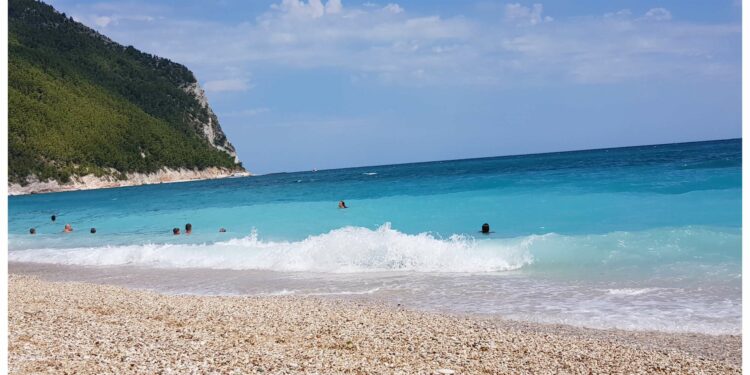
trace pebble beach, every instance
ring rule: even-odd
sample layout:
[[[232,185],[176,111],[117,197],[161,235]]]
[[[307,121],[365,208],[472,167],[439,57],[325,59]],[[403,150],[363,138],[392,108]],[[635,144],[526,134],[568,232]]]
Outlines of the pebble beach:
[[[44,281],[35,277],[10,274],[9,282],[9,371],[15,374],[48,373],[209,373],[332,374],[441,374],[554,373],[741,373],[741,336],[600,330],[509,321],[494,318],[448,315],[407,310],[396,305],[365,303],[348,300],[285,296],[261,297],[164,295],[151,292],[97,284]]]

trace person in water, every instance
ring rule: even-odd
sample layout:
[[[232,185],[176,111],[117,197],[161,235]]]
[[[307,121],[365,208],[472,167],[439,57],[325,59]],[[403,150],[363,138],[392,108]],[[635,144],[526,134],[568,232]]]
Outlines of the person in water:
[[[92,234],[95,234],[96,232],[96,228],[91,227],[93,228],[90,229],[90,233]]]
[[[29,231],[30,235],[35,235],[36,233],[36,229],[34,228],[30,228]]]
[[[67,223],[69,224],[65,224],[64,231],[65,233],[69,233],[73,231],[73,229],[71,225],[71,224]]]
[[[51,215],[51,221],[54,222],[56,221],[56,215],[52,214],[54,215]]]
[[[192,225],[189,223],[188,222],[185,226],[185,234],[189,234],[188,235],[192,233]]]
[[[173,229],[173,235],[179,235],[180,233],[180,229],[176,227],[174,228]]]
[[[219,231],[221,233],[225,233],[227,230],[224,228],[220,228]]]
[[[343,200],[341,200],[338,204],[338,208],[343,209],[348,208]]]
[[[489,234],[490,232],[490,227],[488,223],[484,223],[481,228],[481,232],[484,234]]]

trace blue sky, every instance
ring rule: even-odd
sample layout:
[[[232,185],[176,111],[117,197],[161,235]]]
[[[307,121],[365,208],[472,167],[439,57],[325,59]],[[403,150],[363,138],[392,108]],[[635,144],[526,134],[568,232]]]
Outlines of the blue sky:
[[[52,6],[121,43],[186,64],[196,75],[246,168],[255,173],[264,173],[436,160],[741,137],[741,1],[550,1],[546,2],[458,1],[353,1],[343,0],[211,1],[131,1],[101,2],[54,0]]]

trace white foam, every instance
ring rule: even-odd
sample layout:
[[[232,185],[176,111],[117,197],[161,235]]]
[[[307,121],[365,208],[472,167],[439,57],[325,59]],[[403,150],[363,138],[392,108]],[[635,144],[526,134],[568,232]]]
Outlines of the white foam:
[[[350,291],[344,290],[346,291],[326,292],[320,292],[306,293],[303,295],[312,296],[323,296],[346,295],[368,295],[373,294],[380,290],[380,287],[370,289],[361,291]]]
[[[621,288],[619,289],[607,289],[608,293],[612,295],[633,296],[640,295],[657,291],[664,288]]]
[[[437,238],[428,233],[409,235],[393,229],[388,222],[375,230],[359,227],[345,227],[298,241],[261,241],[255,232],[248,237],[210,244],[158,244],[50,249],[13,250],[9,252],[9,261],[95,266],[133,265],[160,268],[210,268],[217,269],[325,272],[339,273],[401,271],[432,272],[493,272],[517,269],[533,262],[528,248],[538,236],[530,236],[515,240],[491,241],[478,241],[459,235],[454,235],[447,239]]]

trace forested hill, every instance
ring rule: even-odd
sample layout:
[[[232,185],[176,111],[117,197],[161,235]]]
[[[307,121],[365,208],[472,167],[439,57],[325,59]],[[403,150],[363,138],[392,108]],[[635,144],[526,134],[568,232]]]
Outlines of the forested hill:
[[[30,179],[66,182],[73,176],[94,175],[113,175],[123,179],[128,172],[152,173],[166,167],[172,169],[184,168],[201,170],[212,166],[239,171],[244,170],[236,157],[235,151],[220,128],[217,118],[208,105],[193,73],[184,66],[116,43],[44,3],[32,0],[9,0],[9,182],[24,184]]]

